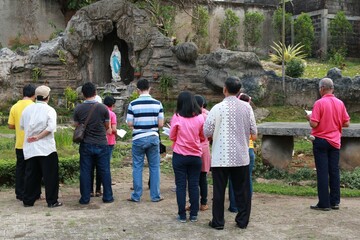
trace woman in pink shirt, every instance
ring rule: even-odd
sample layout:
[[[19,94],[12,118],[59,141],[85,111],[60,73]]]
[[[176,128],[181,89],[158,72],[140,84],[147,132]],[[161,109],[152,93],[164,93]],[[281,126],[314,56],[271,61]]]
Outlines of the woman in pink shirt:
[[[205,140],[203,133],[204,118],[201,113],[201,109],[197,103],[193,94],[187,91],[184,91],[179,94],[177,101],[177,106],[176,111],[171,120],[170,138],[173,142],[173,155],[172,162],[175,175],[176,190],[176,194],[178,206],[178,220],[184,224],[186,221],[186,211],[185,207],[186,203],[186,186],[188,180],[188,191],[191,205],[190,210],[190,216],[189,220],[192,222],[196,222],[199,209],[199,180],[202,163],[201,159],[202,153],[202,149],[201,142]]]
[[[104,103],[107,107],[109,111],[109,115],[110,119],[109,129],[107,129],[107,135],[106,135],[108,142],[110,154],[110,161],[111,159],[114,146],[116,143],[117,123],[117,119],[116,115],[112,110],[115,105],[116,99],[112,96],[106,96],[104,100]]]

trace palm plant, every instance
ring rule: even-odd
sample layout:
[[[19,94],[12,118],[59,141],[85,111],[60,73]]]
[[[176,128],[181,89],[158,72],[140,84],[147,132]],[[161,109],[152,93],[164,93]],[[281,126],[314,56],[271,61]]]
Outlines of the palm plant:
[[[302,49],[304,46],[299,43],[293,46],[293,45],[284,46],[282,42],[277,43],[273,42],[274,46],[270,47],[276,52],[271,54],[270,53],[270,57],[271,61],[277,64],[281,64],[283,59],[285,64],[291,60],[295,58],[301,59],[302,60],[307,57],[307,56]]]

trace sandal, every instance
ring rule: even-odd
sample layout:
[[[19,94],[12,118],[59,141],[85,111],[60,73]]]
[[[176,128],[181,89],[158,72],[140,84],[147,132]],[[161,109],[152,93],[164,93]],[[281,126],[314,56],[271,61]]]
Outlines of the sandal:
[[[99,197],[103,195],[102,194],[101,192],[96,192],[95,197]]]
[[[48,207],[51,208],[59,207],[63,205],[61,202],[57,202],[53,204],[48,204]]]

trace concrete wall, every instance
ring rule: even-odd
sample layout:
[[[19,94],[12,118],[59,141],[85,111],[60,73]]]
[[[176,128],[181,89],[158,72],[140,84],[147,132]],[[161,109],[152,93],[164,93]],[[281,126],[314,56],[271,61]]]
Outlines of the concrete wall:
[[[0,41],[3,47],[8,46],[9,42],[13,41],[20,33],[21,37],[21,40],[25,42],[36,42],[49,39],[50,34],[56,30],[50,26],[49,21],[53,22],[58,29],[65,29],[65,24],[64,17],[60,10],[59,4],[57,0],[0,0]]]
[[[246,11],[256,11],[261,13],[265,16],[265,20],[262,25],[262,39],[256,49],[258,54],[263,55],[267,54],[271,45],[275,38],[275,37],[272,25],[272,15],[276,8],[273,4],[273,0],[239,0],[237,1],[220,1],[209,9],[210,20],[209,21],[209,36],[208,40],[210,45],[210,50],[213,51],[220,48],[219,37],[220,26],[225,16],[226,9],[231,8],[240,19],[240,25],[238,39],[239,43],[238,50],[247,51],[247,50],[244,44],[244,27],[243,25]],[[184,12],[179,12],[176,17],[175,22],[175,35],[180,42],[184,42],[186,38],[190,39],[194,36],[194,32],[192,31],[191,16]],[[191,8],[187,12],[191,14]]]

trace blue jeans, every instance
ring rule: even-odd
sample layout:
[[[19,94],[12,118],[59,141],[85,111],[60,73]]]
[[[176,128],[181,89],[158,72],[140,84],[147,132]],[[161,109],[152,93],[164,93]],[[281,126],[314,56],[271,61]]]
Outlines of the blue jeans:
[[[324,208],[329,208],[329,207],[340,203],[340,179],[339,164],[340,150],[335,148],[329,144],[327,140],[320,138],[316,137],[313,143],[313,153],[314,155],[317,174],[317,178],[318,202],[318,206]],[[328,192],[330,187],[330,193]]]
[[[255,153],[253,148],[249,148],[249,155],[250,159],[249,168],[250,181],[249,179],[250,185],[250,196],[252,196],[253,189],[252,184],[252,173],[255,163]],[[234,212],[238,212],[235,201],[235,197],[232,185],[231,179],[229,179],[229,200],[230,202],[229,211]]]
[[[81,143],[79,148],[80,158],[80,190],[81,196],[80,201],[79,199],[80,204],[88,204],[90,200],[90,193],[92,189],[91,182],[91,172],[94,164],[96,166],[96,170],[100,172],[101,182],[103,185],[103,202],[113,202],[113,194],[111,184],[111,179],[109,150],[108,145],[97,145],[93,144]]]
[[[160,200],[160,166],[159,137],[155,135],[151,135],[153,136],[149,136],[134,140],[132,144],[133,173],[133,184],[134,190],[131,195],[131,199],[135,201],[140,201],[143,191],[142,181],[142,177],[144,162],[144,158],[146,154],[148,162],[149,167],[150,183],[150,195],[151,201],[156,202]]]
[[[190,202],[190,216],[197,216],[199,209],[199,179],[201,170],[202,162],[200,157],[194,156],[185,156],[174,152],[173,155],[172,162],[175,176],[176,190],[176,194],[178,206],[178,212],[179,216],[182,220],[186,219],[186,212],[185,208],[186,202],[186,184],[188,180],[188,187]]]

